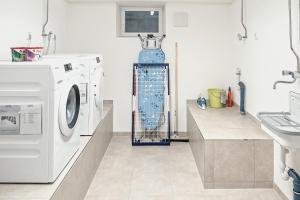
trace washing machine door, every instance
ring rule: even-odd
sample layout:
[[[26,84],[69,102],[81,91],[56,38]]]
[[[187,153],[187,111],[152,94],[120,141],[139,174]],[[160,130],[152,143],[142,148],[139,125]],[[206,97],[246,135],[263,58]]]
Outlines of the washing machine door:
[[[61,97],[59,109],[59,123],[60,129],[62,134],[67,137],[71,137],[73,134],[75,125],[76,125],[78,119],[80,108],[80,90],[78,85],[74,84],[73,85],[69,85],[67,90],[68,92],[63,93]]]

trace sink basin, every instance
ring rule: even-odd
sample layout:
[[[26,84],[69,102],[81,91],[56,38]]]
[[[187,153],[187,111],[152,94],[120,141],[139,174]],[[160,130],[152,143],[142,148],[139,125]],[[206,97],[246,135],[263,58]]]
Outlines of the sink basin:
[[[262,129],[268,133],[271,137],[281,145],[289,148],[296,149],[300,149],[300,95],[294,92],[290,92],[290,112],[261,112],[257,115],[262,125]]]

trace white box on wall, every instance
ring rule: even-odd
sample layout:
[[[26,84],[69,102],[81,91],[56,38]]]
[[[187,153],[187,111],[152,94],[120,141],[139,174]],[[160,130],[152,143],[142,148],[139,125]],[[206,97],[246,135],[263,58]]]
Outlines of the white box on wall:
[[[176,12],[174,13],[173,22],[173,26],[176,27],[188,27],[188,13],[184,12]]]

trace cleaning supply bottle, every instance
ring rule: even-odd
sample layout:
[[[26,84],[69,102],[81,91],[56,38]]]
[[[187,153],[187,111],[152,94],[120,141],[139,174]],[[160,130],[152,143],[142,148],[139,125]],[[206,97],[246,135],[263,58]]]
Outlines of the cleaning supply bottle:
[[[233,107],[233,98],[232,94],[231,87],[229,87],[228,92],[228,103],[227,101],[228,107]]]

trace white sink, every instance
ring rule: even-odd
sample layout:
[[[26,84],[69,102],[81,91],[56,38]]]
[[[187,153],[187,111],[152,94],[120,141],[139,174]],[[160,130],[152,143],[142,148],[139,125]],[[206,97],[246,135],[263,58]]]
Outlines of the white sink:
[[[300,149],[300,95],[294,92],[290,92],[290,112],[262,112],[258,113],[258,117],[260,120],[262,125],[262,129],[266,131],[271,137],[281,145],[288,148],[293,149]]]

